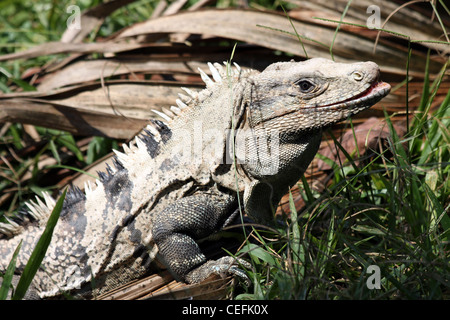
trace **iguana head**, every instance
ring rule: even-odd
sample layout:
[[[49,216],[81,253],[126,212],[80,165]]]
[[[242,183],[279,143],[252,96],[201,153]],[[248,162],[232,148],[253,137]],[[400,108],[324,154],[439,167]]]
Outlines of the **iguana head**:
[[[246,211],[260,222],[268,221],[280,198],[286,193],[288,188],[297,182],[319,149],[322,130],[333,124],[346,119],[373,105],[389,93],[390,85],[379,80],[380,70],[374,62],[365,62],[349,64],[339,63],[320,58],[299,62],[285,62],[272,64],[261,73],[253,74],[248,77],[246,109],[239,126],[247,130],[237,131],[237,140],[245,143],[237,143],[236,154],[242,169],[253,181],[246,185],[244,196]]]
[[[256,129],[261,128],[268,130],[278,130],[284,134],[288,132],[302,132],[324,128],[349,117],[373,105],[389,93],[390,85],[379,81],[380,72],[377,64],[370,62],[363,62],[350,64],[338,63],[322,58],[316,58],[301,62],[284,62],[272,64],[262,72],[254,76],[251,80],[253,84],[248,116],[249,126]]]

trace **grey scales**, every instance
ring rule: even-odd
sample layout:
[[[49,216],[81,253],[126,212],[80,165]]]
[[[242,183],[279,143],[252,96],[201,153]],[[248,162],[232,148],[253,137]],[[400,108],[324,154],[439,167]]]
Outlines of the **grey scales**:
[[[363,62],[350,64],[338,63],[323,58],[315,58],[300,62],[281,62],[270,65],[263,72],[242,69],[237,65],[209,63],[211,78],[200,69],[201,76],[207,87],[197,92],[186,88],[176,101],[176,106],[156,112],[161,120],[153,119],[129,144],[123,146],[123,152],[115,151],[114,165],[99,173],[95,184],[86,183],[84,192],[74,187],[68,192],[47,253],[27,293],[26,298],[57,298],[67,294],[80,298],[92,298],[146,274],[154,264],[168,269],[177,280],[196,284],[215,272],[222,275],[231,274],[246,277],[241,267],[247,267],[249,263],[226,256],[217,260],[207,260],[197,244],[198,240],[217,232],[242,212],[258,223],[269,224],[274,220],[274,211],[282,196],[299,180],[318,150],[323,129],[348,118],[373,105],[389,93],[390,85],[379,80],[380,70],[374,62]],[[56,201],[50,195],[44,194],[43,198],[27,204],[17,217],[0,224],[0,273],[5,271],[19,242],[23,243],[17,259],[16,278],[20,275],[44,228]]]

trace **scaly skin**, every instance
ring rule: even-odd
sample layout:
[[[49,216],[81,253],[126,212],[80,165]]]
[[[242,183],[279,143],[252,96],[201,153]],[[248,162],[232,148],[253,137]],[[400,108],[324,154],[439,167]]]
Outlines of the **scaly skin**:
[[[87,185],[84,193],[77,189],[69,192],[47,253],[26,298],[40,298],[59,297],[63,291],[85,299],[104,292],[146,274],[156,262],[168,268],[177,279],[192,283],[201,281],[212,273],[230,273],[246,277],[237,267],[240,261],[227,257],[207,262],[196,241],[221,229],[239,213],[237,197],[241,197],[243,210],[256,221],[269,224],[273,219],[273,210],[290,186],[297,182],[317,152],[323,129],[339,121],[344,120],[374,104],[388,94],[390,85],[378,81],[379,69],[373,62],[342,64],[323,59],[312,59],[304,62],[289,62],[272,64],[262,72],[225,68],[219,65],[210,65],[213,81],[202,72],[207,88],[199,92],[186,91],[189,96],[181,95],[176,106],[160,114],[165,121],[151,120],[147,127],[123,153],[116,152],[114,168],[108,168],[107,173],[100,173],[96,186]],[[0,271],[5,270],[18,243],[24,241],[18,257],[16,273],[20,274],[44,227],[55,201],[46,194],[44,202],[28,203],[28,209],[20,214],[20,220],[0,224]]]

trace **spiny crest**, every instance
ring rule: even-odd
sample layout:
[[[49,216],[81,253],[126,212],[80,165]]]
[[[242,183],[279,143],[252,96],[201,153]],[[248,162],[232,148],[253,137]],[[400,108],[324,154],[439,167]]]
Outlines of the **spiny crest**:
[[[151,110],[169,124],[172,119],[181,114],[183,110],[204,100],[209,95],[216,85],[222,85],[228,78],[239,79],[242,73],[242,70],[238,64],[233,63],[235,68],[231,67],[228,62],[223,62],[224,66],[218,63],[213,64],[209,62],[207,64],[212,76],[212,80],[202,69],[198,69],[201,77],[207,88],[197,92],[184,87],[180,87],[187,95],[179,93],[179,98],[175,101],[177,106],[172,106],[168,109],[163,107],[161,111],[155,110]]]
[[[11,237],[21,232],[22,226],[30,222],[36,221],[40,224],[45,223],[50,215],[56,203],[49,193],[43,191],[43,201],[36,195],[36,202],[30,201],[25,204],[26,207],[21,208],[18,213],[16,217],[10,218],[4,217],[8,223],[0,223],[0,235],[4,235],[7,237]]]
[[[161,148],[161,144],[165,144],[172,136],[172,131],[164,122],[156,119],[151,119],[146,127],[138,134],[135,137],[129,144],[123,144],[123,152],[112,150],[115,154],[113,161],[115,169],[108,166],[107,171],[104,175],[105,176],[116,171],[124,168],[130,160],[130,156],[132,155],[141,153],[150,156],[153,160],[159,153]]]
[[[85,200],[86,197],[82,190],[79,187],[75,186],[74,186],[67,192],[64,203],[65,206],[69,206],[73,204],[74,203]]]
[[[112,158],[112,166],[106,163],[106,171],[97,171],[98,179],[94,182],[98,186],[102,185],[104,186],[108,184],[111,179],[120,171],[125,170],[136,164],[136,161],[145,161],[150,158],[153,159],[159,154],[162,144],[165,144],[170,138],[172,133],[169,127],[159,120],[151,119],[148,125],[127,144],[122,144],[123,152],[116,150],[112,150],[115,154]],[[89,196],[97,188],[89,181],[84,183],[85,196]],[[80,195],[81,190],[73,191],[79,194],[73,198],[82,199]]]
[[[179,98],[175,101],[177,106],[171,106],[170,109],[162,108],[163,111],[151,110],[161,117],[164,121],[152,119],[149,123],[129,144],[123,144],[123,153],[113,149],[115,155],[112,160],[113,166],[107,165],[106,172],[97,172],[99,178],[96,181],[97,186],[106,184],[118,171],[123,170],[131,164],[129,163],[136,154],[140,153],[148,155],[153,159],[158,155],[161,149],[161,144],[165,144],[170,138],[172,134],[171,130],[163,121],[169,122],[174,118],[179,115],[186,109],[204,100],[217,85],[221,85],[230,78],[237,80],[241,77],[242,73],[240,66],[235,63],[233,69],[226,61],[223,65],[216,63],[208,63],[212,79],[202,70],[199,68],[200,75],[207,88],[197,92],[184,87],[180,88],[187,94],[179,94]],[[21,232],[22,227],[27,223],[37,221],[40,225],[47,221],[55,205],[55,201],[46,191],[43,194],[44,201],[37,197],[35,202],[30,201],[25,204],[26,207],[20,210],[17,216],[13,218],[5,218],[8,223],[0,223],[0,235],[4,235],[10,237]],[[77,187],[71,188],[67,193],[64,203],[64,208],[69,208],[80,201],[84,201],[89,194],[95,191],[95,186],[89,181],[84,184],[84,192]],[[66,210],[68,214],[70,210]]]
[[[172,133],[169,127],[165,125],[162,121],[152,119],[146,127],[128,144],[123,145],[124,152],[114,151],[115,155],[112,159],[113,167],[107,164],[105,172],[97,172],[98,178],[96,181],[97,186],[106,184],[118,171],[123,170],[132,157],[139,153],[141,159],[143,154],[153,159],[160,152],[161,144],[165,144],[170,138]],[[11,218],[4,217],[6,223],[0,222],[0,237],[5,236],[9,238],[20,233],[26,224],[37,221],[40,226],[46,223],[56,203],[49,193],[43,191],[43,200],[36,195],[36,201],[26,202],[24,207],[20,209],[18,213],[15,217]],[[71,188],[67,193],[64,202],[62,215],[66,214],[70,214],[70,208],[81,201],[85,201],[87,196],[96,190],[95,186],[89,181],[84,184],[84,192],[79,188],[75,186]]]

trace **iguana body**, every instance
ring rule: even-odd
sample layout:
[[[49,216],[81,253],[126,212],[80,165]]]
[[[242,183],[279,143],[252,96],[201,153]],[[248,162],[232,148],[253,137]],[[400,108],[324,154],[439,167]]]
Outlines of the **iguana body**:
[[[29,296],[36,294],[41,298],[54,297],[66,292],[76,296],[91,297],[144,275],[153,261],[158,260],[180,280],[192,283],[200,281],[213,272],[239,272],[236,261],[228,257],[207,262],[195,241],[218,231],[239,213],[238,196],[244,212],[257,221],[268,224],[272,219],[273,210],[290,186],[296,183],[317,152],[320,142],[322,129],[349,117],[374,104],[389,92],[390,85],[378,81],[379,71],[375,63],[338,64],[324,59],[312,59],[304,62],[275,63],[262,72],[227,68],[219,65],[210,66],[214,81],[202,73],[207,88],[199,92],[186,91],[190,97],[181,95],[176,107],[165,111],[166,123],[152,119],[147,127],[123,153],[116,152],[115,166],[100,174],[95,187],[88,184],[84,193],[77,189],[69,191],[45,258],[33,281]],[[46,195],[44,201],[27,204],[29,210],[22,215],[22,223],[0,223],[0,272],[5,270],[19,242],[24,240],[17,261],[17,273],[21,272],[42,232],[55,201]]]

